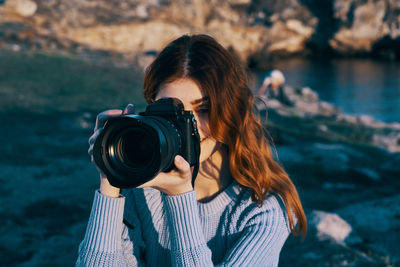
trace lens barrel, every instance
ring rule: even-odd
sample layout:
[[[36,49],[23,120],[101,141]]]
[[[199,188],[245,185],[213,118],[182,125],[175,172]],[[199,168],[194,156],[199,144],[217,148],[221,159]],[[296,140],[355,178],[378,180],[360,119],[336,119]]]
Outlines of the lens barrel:
[[[173,167],[173,163],[175,156],[182,153],[182,139],[178,130],[169,120],[156,116],[127,115],[109,119],[94,144],[93,154],[96,164],[106,175],[111,185],[121,188],[127,188],[136,187],[152,179],[161,171],[168,171]]]

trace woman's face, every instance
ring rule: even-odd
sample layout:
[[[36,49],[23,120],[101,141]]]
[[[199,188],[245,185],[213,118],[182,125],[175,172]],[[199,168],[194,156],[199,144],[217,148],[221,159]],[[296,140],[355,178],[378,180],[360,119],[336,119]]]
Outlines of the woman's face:
[[[209,120],[208,116],[209,106],[208,96],[203,92],[193,80],[189,79],[179,79],[170,83],[164,84],[160,86],[160,90],[156,96],[155,100],[168,97],[181,99],[185,110],[193,111],[193,113],[197,122],[198,130],[200,135],[201,145],[200,162],[202,162],[210,157],[217,149],[217,142],[211,135],[209,127]]]

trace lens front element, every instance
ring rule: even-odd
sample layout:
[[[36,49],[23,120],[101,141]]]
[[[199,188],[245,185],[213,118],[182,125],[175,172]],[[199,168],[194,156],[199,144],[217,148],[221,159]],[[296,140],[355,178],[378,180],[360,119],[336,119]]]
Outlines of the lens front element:
[[[155,159],[157,150],[156,143],[149,134],[149,133],[140,128],[134,128],[132,129],[128,129],[122,133],[117,146],[117,153],[124,164],[131,168],[142,168],[147,166]]]

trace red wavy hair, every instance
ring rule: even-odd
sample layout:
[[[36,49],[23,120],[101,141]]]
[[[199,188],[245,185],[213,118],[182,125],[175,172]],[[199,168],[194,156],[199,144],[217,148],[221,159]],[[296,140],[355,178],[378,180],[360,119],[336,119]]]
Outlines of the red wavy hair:
[[[295,234],[301,233],[305,235],[307,228],[306,218],[296,189],[285,170],[273,159],[269,142],[265,136],[265,129],[253,112],[253,106],[254,97],[247,84],[247,75],[234,56],[214,39],[207,35],[184,35],[172,42],[164,48],[152,64],[146,69],[144,81],[144,96],[148,103],[153,102],[161,85],[183,78],[189,78],[196,82],[202,90],[206,92],[209,98],[209,124],[212,136],[218,141],[228,147],[230,170],[235,180],[243,186],[251,189],[253,201],[259,205],[263,205],[263,200],[270,190],[279,194],[286,206],[290,230]]]

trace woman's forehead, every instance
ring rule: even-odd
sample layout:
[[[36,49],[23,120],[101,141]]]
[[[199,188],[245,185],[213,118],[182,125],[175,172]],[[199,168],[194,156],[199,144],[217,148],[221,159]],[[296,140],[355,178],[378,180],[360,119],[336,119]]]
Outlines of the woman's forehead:
[[[167,83],[160,86],[160,89],[156,96],[156,100],[162,98],[167,97],[171,97],[180,99],[183,103],[186,108],[191,106],[195,106],[207,100],[208,98],[202,89],[201,90],[197,83],[190,79],[181,79],[168,83]]]

